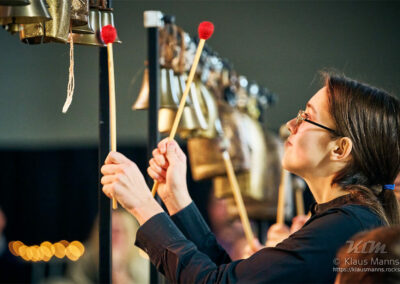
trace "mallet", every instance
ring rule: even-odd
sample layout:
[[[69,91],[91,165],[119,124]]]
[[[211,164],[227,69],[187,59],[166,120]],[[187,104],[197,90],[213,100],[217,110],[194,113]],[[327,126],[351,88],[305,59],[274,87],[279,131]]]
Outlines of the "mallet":
[[[285,191],[287,182],[290,177],[290,173],[286,170],[282,168],[281,171],[281,177],[280,181],[278,197],[277,212],[277,218],[276,223],[280,224],[284,224],[285,214],[285,198],[286,200]],[[284,142],[290,135],[290,133],[286,126],[286,124],[285,124],[280,127],[280,137]]]
[[[198,28],[198,32],[200,40],[198,45],[193,63],[187,80],[184,92],[180,101],[179,107],[173,123],[173,125],[169,136],[169,140],[173,140],[177,131],[178,126],[183,112],[187,96],[190,90],[191,85],[193,81],[195,73],[200,57],[203,48],[206,40],[212,36],[214,29],[214,25],[210,22],[205,21],[199,24]],[[153,197],[156,194],[158,186],[158,181],[155,181],[152,190]]]
[[[108,59],[109,91],[109,105],[110,111],[109,109],[110,119],[110,133],[111,147],[111,151],[116,151],[117,149],[116,144],[117,146],[116,139],[116,107],[115,90],[114,69],[113,50],[112,45],[116,38],[117,34],[116,29],[111,25],[107,25],[102,27],[101,32],[101,37],[103,41],[107,46]],[[117,210],[117,201],[113,196],[112,201],[112,208]]]

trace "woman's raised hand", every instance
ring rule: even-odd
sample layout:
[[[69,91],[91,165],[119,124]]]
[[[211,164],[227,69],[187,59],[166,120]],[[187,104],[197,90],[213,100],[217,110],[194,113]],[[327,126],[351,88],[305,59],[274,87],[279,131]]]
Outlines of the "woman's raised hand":
[[[142,224],[155,215],[163,211],[160,205],[154,200],[142,174],[135,163],[130,160],[120,153],[116,152],[110,152],[106,159],[104,164],[101,169],[102,177],[101,182],[103,185],[103,192],[110,198],[115,197],[119,204],[124,207],[127,211],[134,215],[140,224]]]
[[[191,203],[192,201],[188,192],[186,180],[186,174],[187,168],[185,155],[179,146],[176,141],[165,138],[159,143],[157,148],[152,152],[153,157],[149,162],[149,166],[147,171],[150,176],[159,183],[157,192],[161,199],[162,199],[168,210],[170,215],[173,215]]]
[[[274,247],[285,239],[289,237],[290,233],[290,229],[284,224],[280,224],[276,223],[272,225],[271,226],[267,232],[267,236],[266,247]]]

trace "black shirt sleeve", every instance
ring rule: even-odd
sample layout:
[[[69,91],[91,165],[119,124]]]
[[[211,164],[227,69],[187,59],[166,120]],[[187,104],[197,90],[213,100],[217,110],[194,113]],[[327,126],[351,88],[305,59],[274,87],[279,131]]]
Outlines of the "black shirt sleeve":
[[[214,235],[211,231],[207,224],[204,220],[196,205],[192,201],[192,203],[177,213],[171,216],[171,218],[186,238],[194,243],[197,247],[199,251],[205,254],[217,265],[232,262],[229,256],[226,252],[218,243]]]
[[[335,208],[314,216],[307,222],[303,228],[275,247],[262,249],[248,259],[217,265],[205,254],[200,251],[193,242],[189,241],[179,230],[172,221],[164,212],[153,217],[140,227],[137,234],[136,244],[149,254],[151,260],[161,272],[165,274],[168,279],[174,283],[308,283],[333,283],[335,276],[333,271],[336,251],[354,234],[364,229],[363,221],[368,221],[369,225],[379,223],[376,216],[368,210],[356,209],[341,209]],[[364,215],[362,220],[357,215]]]

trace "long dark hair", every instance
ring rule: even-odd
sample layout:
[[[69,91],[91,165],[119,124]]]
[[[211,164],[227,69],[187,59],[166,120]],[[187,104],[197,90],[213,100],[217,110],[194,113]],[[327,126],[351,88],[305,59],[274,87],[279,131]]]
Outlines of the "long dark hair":
[[[323,75],[328,94],[330,113],[334,121],[337,135],[350,138],[353,143],[352,158],[348,165],[335,176],[333,182],[350,192],[352,199],[370,208],[377,214],[389,225],[400,224],[400,218],[399,205],[393,190],[382,189],[385,184],[393,184],[396,177],[400,170],[400,103],[399,99],[382,90],[364,84],[337,74],[324,72]]]

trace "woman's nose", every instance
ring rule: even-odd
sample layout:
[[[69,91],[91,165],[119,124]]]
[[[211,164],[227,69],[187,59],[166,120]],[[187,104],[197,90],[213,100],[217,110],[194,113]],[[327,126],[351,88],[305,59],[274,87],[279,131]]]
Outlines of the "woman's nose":
[[[289,130],[291,134],[295,134],[296,130],[296,126],[295,128],[296,122],[295,124],[296,118],[293,118],[293,119],[287,122],[286,125],[287,129]]]

